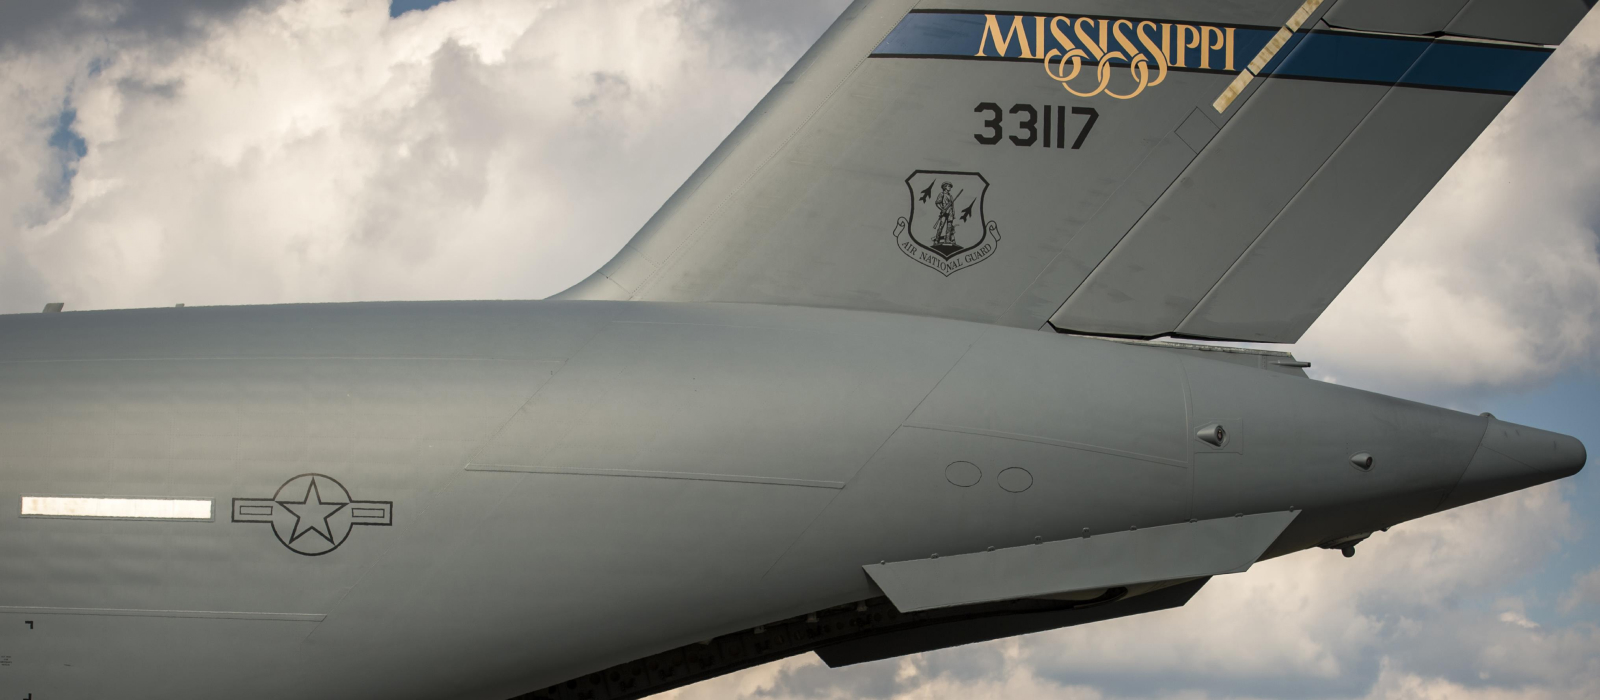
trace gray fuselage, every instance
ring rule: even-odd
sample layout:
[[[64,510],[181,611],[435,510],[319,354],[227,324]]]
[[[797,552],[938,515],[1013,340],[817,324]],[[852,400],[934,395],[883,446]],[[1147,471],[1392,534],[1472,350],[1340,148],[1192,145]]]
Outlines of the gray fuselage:
[[[689,643],[883,595],[862,567],[1260,513],[1298,512],[1264,557],[1322,545],[1578,471],[1584,448],[1570,438],[1187,352],[953,321],[865,312],[752,305],[560,302],[411,303],[170,309],[0,316],[0,594],[0,698],[478,698],[500,700]],[[335,548],[309,557],[267,523],[281,487],[307,473],[335,480],[387,527],[351,527]],[[166,522],[20,517],[17,505],[27,495],[212,499],[212,521]],[[1221,447],[1196,438],[1196,430],[1216,423],[1228,431]],[[1373,455],[1373,469],[1352,465],[1355,454]]]

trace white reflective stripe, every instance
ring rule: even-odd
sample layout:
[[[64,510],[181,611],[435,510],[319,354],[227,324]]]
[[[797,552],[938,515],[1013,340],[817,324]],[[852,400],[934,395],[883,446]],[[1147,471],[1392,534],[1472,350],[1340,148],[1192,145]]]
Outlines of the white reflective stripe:
[[[21,506],[21,516],[36,516],[131,519],[191,520],[212,520],[212,500],[185,500],[163,499],[23,496]]]

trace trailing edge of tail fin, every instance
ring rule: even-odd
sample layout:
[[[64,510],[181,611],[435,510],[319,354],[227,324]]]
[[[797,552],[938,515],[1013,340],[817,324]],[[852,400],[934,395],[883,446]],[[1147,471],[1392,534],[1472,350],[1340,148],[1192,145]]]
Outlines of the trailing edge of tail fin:
[[[1143,0],[857,0],[610,264],[560,298],[746,302],[868,309],[1140,339],[1169,336],[1294,343],[1589,9],[1585,0]]]

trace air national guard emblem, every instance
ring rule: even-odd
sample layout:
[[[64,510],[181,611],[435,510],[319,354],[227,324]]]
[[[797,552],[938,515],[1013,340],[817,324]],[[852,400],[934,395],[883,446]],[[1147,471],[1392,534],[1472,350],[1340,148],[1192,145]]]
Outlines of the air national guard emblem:
[[[996,252],[1000,238],[997,225],[985,218],[983,206],[988,183],[981,174],[976,173],[918,170],[906,180],[911,199],[910,213],[897,221],[894,233],[899,248],[905,255],[947,276],[957,271],[986,260]]]
[[[233,499],[232,521],[236,523],[257,523],[270,524],[278,540],[293,552],[308,556],[318,556],[330,553],[342,545],[356,525],[379,526],[392,526],[392,501],[355,501],[344,486],[329,476],[318,474],[302,474],[287,481],[271,499]]]

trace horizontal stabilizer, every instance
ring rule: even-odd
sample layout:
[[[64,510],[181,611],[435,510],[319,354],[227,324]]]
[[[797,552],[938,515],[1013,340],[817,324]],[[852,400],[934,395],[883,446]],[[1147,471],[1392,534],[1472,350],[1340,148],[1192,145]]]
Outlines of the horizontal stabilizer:
[[[1133,530],[977,553],[864,566],[867,573],[900,611],[905,613],[981,603],[1042,597],[1164,581],[1196,578],[1247,571],[1295,518],[1299,512],[1276,512]]]

